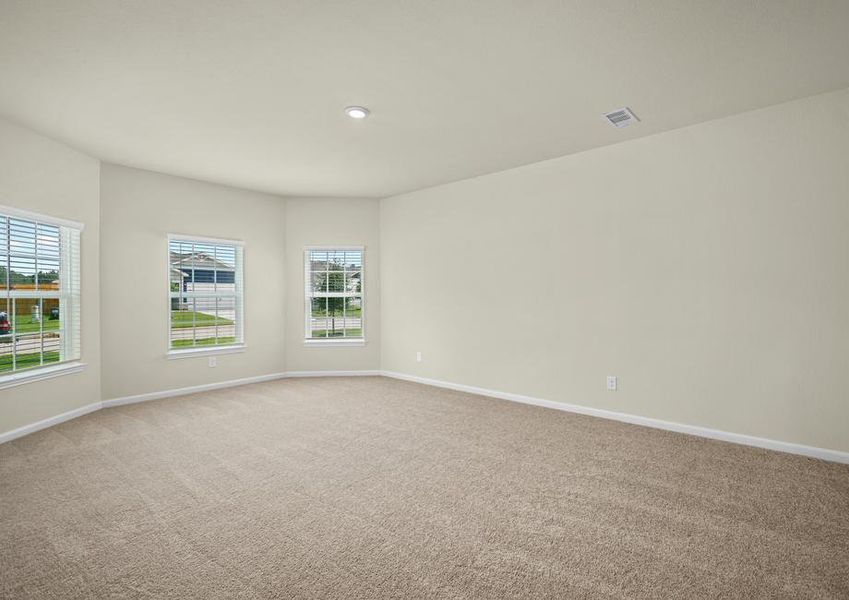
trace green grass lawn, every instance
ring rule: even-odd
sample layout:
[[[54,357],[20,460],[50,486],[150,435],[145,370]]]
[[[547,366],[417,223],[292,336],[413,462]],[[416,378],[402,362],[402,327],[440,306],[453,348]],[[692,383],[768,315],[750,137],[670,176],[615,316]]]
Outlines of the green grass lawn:
[[[344,329],[339,328],[334,331],[332,330],[313,330],[312,335],[313,338],[336,337],[343,337]],[[358,329],[348,329],[346,337],[362,337],[362,328]]]
[[[217,342],[215,338],[204,338],[196,340],[187,339],[177,340],[172,340],[172,348],[178,348],[200,346],[223,345],[230,344],[234,344],[236,340],[235,337],[218,337]]]
[[[16,358],[16,365],[17,369],[22,369],[39,366],[41,366],[40,353],[28,353],[26,354],[19,354]],[[10,371],[12,368],[12,355],[0,355],[0,372],[5,371]],[[58,351],[49,351],[44,353],[44,365],[59,362],[60,358]]]
[[[13,326],[16,333],[24,334],[25,333],[39,333],[41,325],[39,322],[33,322],[31,315],[16,315],[14,319]],[[60,320],[52,320],[47,317],[42,319],[44,331],[58,331],[60,328]]]
[[[346,311],[346,315],[349,317],[354,317],[359,318],[362,314],[362,308],[353,308]],[[324,310],[315,310],[314,308],[312,315],[315,318],[324,318],[328,316]],[[340,320],[343,316],[341,310],[330,316],[332,316]]]
[[[210,314],[200,312],[184,311],[171,311],[171,325],[173,329],[190,328],[194,326],[200,327],[220,325],[233,325],[233,321],[222,317],[216,317]]]

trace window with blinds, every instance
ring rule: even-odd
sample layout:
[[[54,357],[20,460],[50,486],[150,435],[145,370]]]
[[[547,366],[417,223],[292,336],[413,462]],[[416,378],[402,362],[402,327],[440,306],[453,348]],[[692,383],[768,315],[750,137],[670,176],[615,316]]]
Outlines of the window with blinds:
[[[238,242],[197,239],[171,236],[168,241],[169,259],[169,275],[170,327],[169,342],[171,350],[206,349],[243,344],[243,244]]]
[[[327,340],[331,339],[358,340],[364,339],[363,248],[330,248],[312,249],[305,250],[305,336],[307,340]]]
[[[0,376],[80,359],[80,248],[81,226],[66,226],[47,217],[37,218],[18,217],[15,212],[0,207],[0,335]]]

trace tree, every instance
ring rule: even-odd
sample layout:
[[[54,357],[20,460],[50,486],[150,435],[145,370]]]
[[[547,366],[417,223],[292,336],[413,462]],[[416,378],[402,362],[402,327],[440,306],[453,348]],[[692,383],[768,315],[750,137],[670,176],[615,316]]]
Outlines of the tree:
[[[34,284],[36,279],[34,274],[26,275],[13,270],[9,271],[11,275],[11,284]],[[38,281],[42,284],[55,283],[59,278],[59,273],[54,269],[49,271],[38,271]],[[5,285],[7,278],[7,268],[4,266],[0,266],[0,284]]]
[[[345,291],[345,280],[343,271],[332,271],[328,272],[313,272],[313,290],[320,293],[323,292],[340,293]],[[322,310],[330,320],[331,327],[329,336],[334,337],[336,333],[335,321],[336,317],[344,315],[345,303],[346,298],[341,296],[322,296],[313,299],[324,303]]]

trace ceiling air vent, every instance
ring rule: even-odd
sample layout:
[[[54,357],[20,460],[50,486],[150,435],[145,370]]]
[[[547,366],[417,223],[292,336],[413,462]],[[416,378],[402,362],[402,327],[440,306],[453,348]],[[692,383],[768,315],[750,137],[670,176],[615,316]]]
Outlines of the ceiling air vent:
[[[608,112],[605,116],[611,124],[618,128],[625,127],[635,122],[639,122],[639,120],[633,112],[628,108],[626,107],[609,113]]]

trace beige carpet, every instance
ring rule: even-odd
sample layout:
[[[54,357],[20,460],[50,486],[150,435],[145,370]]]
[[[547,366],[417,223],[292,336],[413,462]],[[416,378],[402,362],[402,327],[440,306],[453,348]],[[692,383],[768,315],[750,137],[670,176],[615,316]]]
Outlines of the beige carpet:
[[[104,410],[0,446],[0,595],[11,598],[849,598],[849,467],[386,379],[369,377],[278,381]]]

